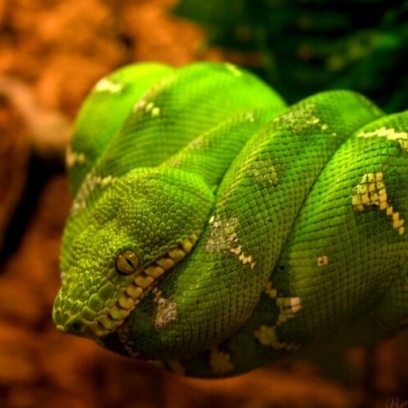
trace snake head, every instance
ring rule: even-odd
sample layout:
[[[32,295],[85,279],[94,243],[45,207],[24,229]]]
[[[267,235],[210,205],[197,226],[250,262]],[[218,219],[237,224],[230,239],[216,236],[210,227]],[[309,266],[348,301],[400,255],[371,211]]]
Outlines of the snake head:
[[[64,273],[65,278],[54,304],[53,317],[58,329],[65,332],[96,339],[104,337],[116,331],[143,298],[163,276],[178,264],[188,255],[197,241],[209,215],[214,199],[213,193],[200,176],[175,169],[159,170],[143,170],[139,169],[115,180],[103,193],[91,211],[79,234],[70,242],[68,268]]]

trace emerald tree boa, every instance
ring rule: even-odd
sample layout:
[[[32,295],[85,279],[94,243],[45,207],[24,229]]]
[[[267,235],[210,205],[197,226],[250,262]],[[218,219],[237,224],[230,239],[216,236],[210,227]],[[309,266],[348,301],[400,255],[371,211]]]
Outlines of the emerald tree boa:
[[[79,113],[67,159],[73,202],[63,237],[61,257],[62,286],[54,304],[53,318],[59,330],[92,339],[108,349],[133,358],[160,361],[172,370],[199,377],[222,377],[244,373],[265,364],[305,352],[315,345],[352,336],[362,343],[388,336],[408,324],[408,246],[406,220],[408,213],[408,112],[388,116],[363,96],[352,91],[340,90],[319,93],[288,107],[278,94],[255,76],[229,63],[199,63],[177,69],[156,63],[134,64],[118,70],[96,84]]]

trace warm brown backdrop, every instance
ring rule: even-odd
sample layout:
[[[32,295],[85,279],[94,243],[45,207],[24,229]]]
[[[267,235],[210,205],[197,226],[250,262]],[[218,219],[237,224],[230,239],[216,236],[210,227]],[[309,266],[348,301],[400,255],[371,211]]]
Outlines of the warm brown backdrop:
[[[67,140],[71,123],[84,96],[96,80],[117,67],[132,61],[155,60],[180,65],[202,58],[222,58],[219,52],[201,54],[203,35],[196,27],[167,15],[166,11],[172,4],[173,0],[0,0],[0,241],[7,224],[16,243],[15,251],[3,261],[0,271],[0,407],[143,407],[354,407],[384,407],[388,398],[399,408],[408,400],[408,341],[400,338],[383,344],[369,354],[359,349],[351,351],[347,357],[355,377],[354,384],[350,388],[323,377],[318,369],[310,364],[282,364],[231,380],[215,381],[189,380],[165,373],[151,366],[114,356],[89,341],[58,333],[50,320],[52,303],[59,286],[58,262],[60,238],[70,202],[65,176],[53,164]],[[10,228],[11,215],[27,181],[32,185],[25,193],[26,211],[32,210],[32,217],[17,217]],[[36,185],[29,173],[43,177],[44,184]],[[3,243],[5,249],[10,239],[8,234]]]

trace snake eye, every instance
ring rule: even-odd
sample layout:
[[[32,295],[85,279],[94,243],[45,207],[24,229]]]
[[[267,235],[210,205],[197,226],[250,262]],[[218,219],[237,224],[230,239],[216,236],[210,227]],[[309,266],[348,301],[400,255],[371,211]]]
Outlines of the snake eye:
[[[118,273],[125,275],[127,275],[135,272],[139,266],[140,260],[139,262],[139,258],[135,252],[129,250],[125,250],[125,251],[119,254],[116,259],[115,266]]]

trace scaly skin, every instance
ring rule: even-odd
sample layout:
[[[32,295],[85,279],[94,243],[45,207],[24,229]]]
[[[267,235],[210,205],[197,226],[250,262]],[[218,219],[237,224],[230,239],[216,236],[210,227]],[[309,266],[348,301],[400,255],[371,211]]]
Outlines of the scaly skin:
[[[54,305],[53,319],[61,331],[91,338],[112,351],[135,358],[161,361],[175,371],[198,377],[221,377],[243,373],[273,361],[306,352],[336,330],[336,336],[362,339],[357,333],[366,332],[364,342],[382,337],[408,324],[408,247],[405,219],[408,213],[408,113],[387,116],[361,95],[346,90],[319,93],[287,108],[277,94],[254,76],[229,64],[199,63],[176,70],[152,64],[151,77],[146,66],[133,65],[99,83],[84,104],[68,155],[69,175],[75,196],[63,239],[61,265],[63,283]],[[130,97],[135,87],[135,99]]]

